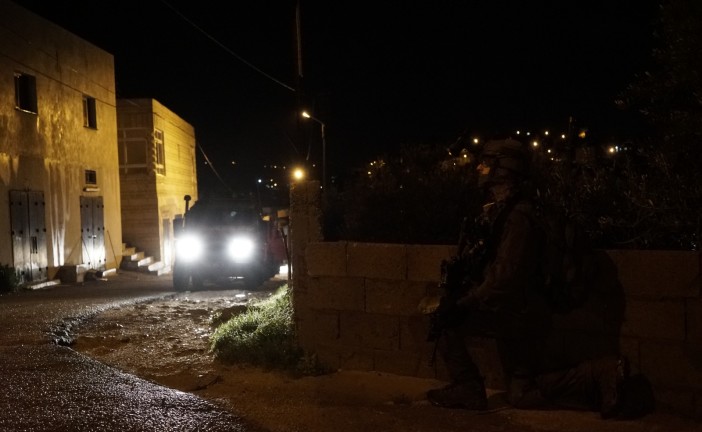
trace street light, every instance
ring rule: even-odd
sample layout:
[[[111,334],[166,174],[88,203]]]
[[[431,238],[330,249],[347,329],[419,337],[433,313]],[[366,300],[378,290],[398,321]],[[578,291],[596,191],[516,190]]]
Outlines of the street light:
[[[321,126],[322,151],[322,190],[326,193],[327,188],[326,185],[326,151],[325,128],[325,123],[315,117],[310,115],[306,110],[301,112],[302,117],[310,119],[320,124]]]

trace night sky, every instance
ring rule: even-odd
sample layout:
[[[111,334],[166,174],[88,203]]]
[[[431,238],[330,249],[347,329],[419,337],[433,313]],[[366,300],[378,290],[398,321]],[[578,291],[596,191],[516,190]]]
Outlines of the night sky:
[[[297,79],[294,0],[200,1],[125,0],[101,1],[71,0],[15,0],[22,5],[115,55],[117,97],[153,97],[194,126],[198,142],[220,172],[248,183],[264,163],[291,164],[304,160],[320,162],[319,125],[307,119],[300,134],[298,108],[300,103],[313,110],[313,115],[326,124],[328,171],[338,174],[409,143],[450,144],[465,130],[486,135],[520,129],[564,130],[571,115],[580,125],[608,133],[624,126],[612,104],[618,92],[646,67],[651,51],[658,2],[651,0],[526,1],[522,0],[458,1],[436,0],[410,1],[320,1],[300,0],[302,48],[302,80]]]

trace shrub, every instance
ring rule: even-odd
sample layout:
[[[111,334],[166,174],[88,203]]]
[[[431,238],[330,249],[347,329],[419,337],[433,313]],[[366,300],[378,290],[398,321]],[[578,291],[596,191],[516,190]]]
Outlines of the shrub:
[[[594,143],[578,143],[579,158],[566,154],[554,160],[548,155],[534,152],[531,170],[531,192],[540,199],[565,209],[584,226],[596,247],[614,249],[649,249],[698,250],[702,220],[702,178],[697,169],[685,169],[682,162],[696,160],[691,156],[681,158],[657,145],[630,144],[622,151],[612,155],[606,154]],[[386,157],[337,190],[330,190],[325,200],[323,226],[325,241],[343,240],[383,243],[422,244],[456,244],[462,217],[474,217],[480,210],[482,196],[477,186],[475,165],[470,163],[471,158],[451,158],[443,147],[416,146],[403,149],[397,157]]]
[[[0,292],[13,292],[17,290],[19,285],[19,280],[17,276],[15,268],[11,266],[4,264],[0,264]]]
[[[325,201],[323,222],[324,238],[329,241],[346,240],[382,243],[436,244],[451,244],[457,241],[462,217],[476,210],[470,206],[480,205],[479,192],[476,186],[475,171],[460,158],[447,157],[445,148],[426,146],[405,147],[398,156],[381,158],[337,189],[330,189]]]

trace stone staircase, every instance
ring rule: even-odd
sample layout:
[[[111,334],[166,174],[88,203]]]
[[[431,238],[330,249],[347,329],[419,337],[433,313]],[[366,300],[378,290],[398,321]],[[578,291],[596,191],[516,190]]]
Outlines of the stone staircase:
[[[170,273],[171,271],[171,267],[160,261],[155,261],[151,256],[145,256],[144,251],[138,251],[135,247],[122,243],[122,260],[120,265],[120,269],[125,270],[142,272],[157,276]]]

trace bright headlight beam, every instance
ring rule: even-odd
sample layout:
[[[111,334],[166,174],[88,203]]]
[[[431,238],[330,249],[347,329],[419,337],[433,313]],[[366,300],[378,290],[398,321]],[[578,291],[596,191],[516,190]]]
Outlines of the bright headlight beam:
[[[229,255],[235,262],[240,262],[249,260],[253,254],[254,248],[254,243],[251,239],[247,238],[240,237],[232,239],[229,243],[228,248]]]
[[[195,235],[189,234],[191,235],[184,235],[176,240],[176,252],[180,258],[186,262],[192,262],[198,260],[201,256],[203,252],[203,243],[201,239]]]

